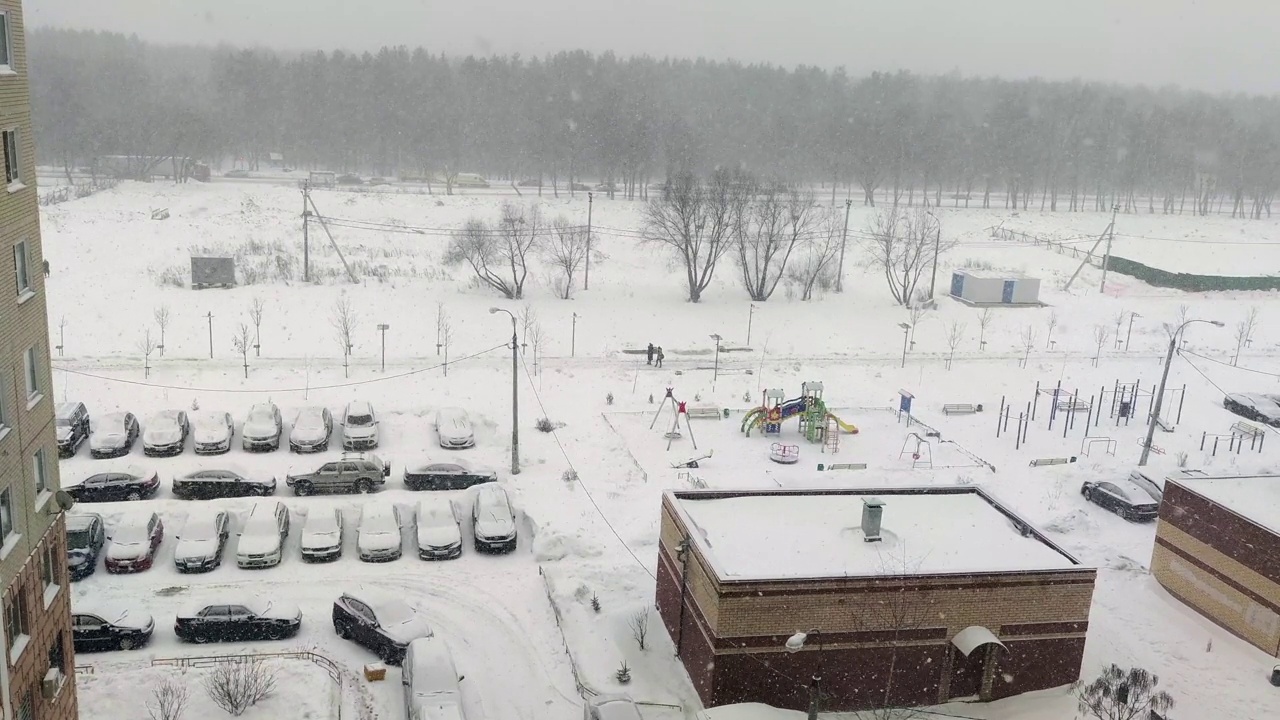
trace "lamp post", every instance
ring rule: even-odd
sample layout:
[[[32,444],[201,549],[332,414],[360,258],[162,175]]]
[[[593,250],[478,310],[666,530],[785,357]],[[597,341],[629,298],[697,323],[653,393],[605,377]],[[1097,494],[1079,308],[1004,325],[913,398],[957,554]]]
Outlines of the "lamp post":
[[[385,374],[385,343],[386,331],[390,328],[389,324],[382,323],[377,325],[377,329],[381,332],[381,371]]]
[[[501,308],[491,307],[488,311],[493,314],[500,312],[508,314],[511,319],[512,327],[511,345],[512,349],[512,429],[511,452],[511,472],[514,476],[520,473],[518,449],[519,444],[518,433],[519,422],[518,417],[518,353],[519,349],[517,327],[517,321],[515,315],[509,311]]]
[[[749,306],[749,316],[746,343],[750,347],[752,330],[752,324],[754,312],[757,309],[753,302]]]
[[[571,341],[571,357],[576,357],[576,321],[579,317],[576,312],[572,314]]]
[[[209,356],[211,360],[214,357],[213,340],[212,319],[214,318],[211,311],[207,313],[209,342]]]
[[[1131,311],[1125,341],[1125,351],[1128,352],[1129,350],[1131,336],[1134,319],[1138,317],[1142,317],[1139,313]]]
[[[808,711],[808,720],[817,720],[819,707],[820,689],[823,667],[823,661],[821,631],[816,628],[807,632],[798,632],[788,638],[785,643],[786,651],[793,654],[800,651],[804,648],[811,636],[815,639],[817,646],[817,659],[816,670],[811,677],[810,689],[810,699]]]
[[[720,352],[722,336],[718,334],[711,334],[710,338],[714,340],[715,344],[715,352],[713,368],[713,391],[718,377],[718,359]]]
[[[928,215],[935,221],[935,242],[929,295],[930,299],[934,299],[937,273],[937,268],[940,252],[940,237],[941,229],[940,220],[929,210]]]
[[[585,263],[584,272],[584,291],[589,289],[589,279],[591,246],[592,215],[593,203],[593,192],[588,191],[588,216],[586,246],[586,250],[584,258]]]
[[[904,322],[898,324],[904,331],[904,340],[901,363],[900,367],[905,368],[905,361],[910,340],[910,332],[913,326],[912,324]]]
[[[1223,327],[1225,323],[1215,320],[1199,320],[1193,319],[1183,323],[1170,333],[1169,345],[1162,375],[1149,422],[1141,456],[1138,465],[1145,466],[1148,460],[1155,431],[1160,414],[1168,376],[1173,357],[1176,350],[1179,336],[1188,325],[1201,322],[1219,327]],[[1170,327],[1166,324],[1166,329]]]

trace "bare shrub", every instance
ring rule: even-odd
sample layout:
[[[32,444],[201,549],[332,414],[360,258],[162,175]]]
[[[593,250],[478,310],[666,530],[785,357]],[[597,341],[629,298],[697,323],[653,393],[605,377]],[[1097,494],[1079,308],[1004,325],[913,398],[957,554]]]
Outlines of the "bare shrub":
[[[1079,711],[1099,720],[1146,720],[1150,717],[1162,716],[1176,704],[1170,693],[1157,689],[1159,677],[1142,668],[1131,668],[1127,671],[1112,663],[1094,680],[1088,684],[1078,681],[1074,686],[1078,702]]]
[[[816,289],[826,292],[837,286],[838,269],[835,264],[840,252],[842,236],[842,227],[839,214],[832,211],[812,223],[816,226],[797,243],[798,256],[786,269],[787,289],[799,288],[801,301],[812,301]]]
[[[247,354],[249,349],[253,347],[250,331],[247,324],[241,323],[232,338],[233,346],[234,351],[242,356],[242,360],[244,373],[244,377],[248,379],[248,369]]]
[[[1259,309],[1256,307],[1250,307],[1244,319],[1238,322],[1235,327],[1235,333],[1236,347],[1234,356],[1232,360],[1232,365],[1236,365],[1243,347],[1247,345],[1251,344],[1253,334],[1256,330],[1259,319]]]
[[[553,221],[551,231],[542,248],[542,253],[546,262],[554,268],[553,286],[558,297],[569,300],[576,285],[576,276],[586,260],[589,245],[586,227],[571,224],[569,220],[563,217],[558,217]]]
[[[1038,334],[1033,326],[1028,325],[1023,328],[1020,338],[1024,352],[1024,356],[1020,365],[1025,368],[1029,360],[1030,353],[1034,348],[1037,342]]]
[[[950,352],[946,362],[946,368],[950,371],[952,364],[955,351],[963,338],[966,330],[966,324],[955,321],[951,321],[947,326],[947,334],[946,339]]]
[[[213,702],[231,715],[239,717],[250,707],[271,696],[276,688],[276,675],[275,668],[258,659],[245,659],[219,663],[205,676],[203,684],[208,695]]]
[[[508,202],[503,206],[502,215],[496,227],[491,228],[482,220],[472,218],[453,237],[445,255],[445,263],[449,265],[469,265],[479,281],[510,299],[523,298],[524,285],[529,273],[529,258],[541,241],[544,230],[541,213],[536,204],[526,209]]]
[[[157,347],[161,356],[163,356],[165,351],[165,334],[171,318],[169,306],[165,304],[154,310],[154,317],[160,331],[160,338]]]
[[[645,650],[647,646],[647,635],[649,618],[650,614],[647,607],[632,615],[628,620],[628,624],[637,643],[640,650]]]
[[[555,425],[548,417],[541,417],[535,423],[535,428],[539,431],[545,433],[552,433],[555,429]]]
[[[1101,351],[1103,347],[1107,342],[1110,337],[1111,329],[1107,326],[1099,324],[1095,326],[1094,330],[1095,352],[1093,359],[1093,366],[1097,367],[1099,363]]]
[[[994,319],[994,311],[990,308],[984,308],[979,314],[978,324],[980,329],[979,342],[980,350],[985,348],[986,343],[985,334]]]
[[[353,335],[359,324],[358,319],[349,298],[344,295],[335,301],[330,319],[330,323],[335,332],[335,338],[341,346],[343,354],[344,377],[349,377],[349,359],[353,346]]]
[[[265,309],[265,301],[260,297],[256,296],[252,298],[249,310],[249,316],[255,328],[255,337],[253,346],[255,350],[255,357],[260,357],[260,327],[262,322]]]
[[[152,691],[152,697],[146,704],[149,720],[180,720],[185,712],[190,696],[189,691],[186,687],[173,678],[165,678]]]
[[[147,328],[137,343],[137,348],[144,357],[144,378],[149,377],[149,359],[152,353],[154,353],[158,345],[152,336],[149,328]]]

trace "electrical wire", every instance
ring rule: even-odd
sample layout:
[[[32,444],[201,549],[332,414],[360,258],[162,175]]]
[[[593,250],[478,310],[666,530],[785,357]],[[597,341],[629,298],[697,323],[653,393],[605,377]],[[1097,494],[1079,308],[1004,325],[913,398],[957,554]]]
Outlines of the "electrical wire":
[[[1190,355],[1204,360],[1242,371],[1280,379],[1280,373],[1269,372],[1252,368],[1233,365],[1225,361],[1207,356],[1188,350],[1178,350],[1180,354]]]
[[[1194,363],[1184,357],[1184,361],[1193,369],[1205,380],[1211,385],[1225,396],[1229,394],[1228,392],[1224,390],[1216,383],[1203,371]],[[1180,356],[1186,351],[1179,351]]]

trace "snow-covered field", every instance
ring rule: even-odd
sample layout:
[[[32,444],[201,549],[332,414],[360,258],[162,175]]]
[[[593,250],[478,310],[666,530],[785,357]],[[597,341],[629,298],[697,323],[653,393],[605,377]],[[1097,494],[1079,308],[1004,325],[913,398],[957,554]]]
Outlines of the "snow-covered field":
[[[1025,443],[1015,447],[1013,424],[1040,387],[1063,386],[1087,398],[1121,380],[1150,388],[1159,378],[1167,339],[1161,327],[1187,305],[1191,317],[1223,320],[1228,327],[1193,326],[1186,335],[1192,355],[1174,360],[1170,388],[1188,387],[1179,425],[1157,436],[1153,469],[1171,469],[1184,451],[1191,467],[1274,469],[1275,440],[1259,455],[1200,452],[1201,433],[1225,433],[1235,418],[1221,408],[1221,391],[1268,391],[1277,386],[1280,302],[1268,294],[1188,296],[1113,275],[1100,295],[1098,270],[1086,267],[1069,294],[1060,290],[1079,262],[1046,249],[989,240],[994,224],[1058,238],[1102,231],[1109,215],[941,209],[943,232],[961,245],[941,262],[938,283],[946,288],[951,267],[975,265],[1042,277],[1045,308],[999,310],[979,349],[979,311],[945,299],[919,322],[903,363],[903,309],[895,307],[859,248],[851,253],[844,292],[802,303],[785,289],[751,308],[727,259],[700,305],[683,302],[682,272],[633,237],[642,223],[640,204],[597,197],[591,210],[603,259],[591,266],[591,287],[567,301],[554,298],[543,267],[531,275],[524,302],[501,301],[440,261],[451,229],[475,215],[493,221],[504,197],[315,192],[339,246],[362,280],[349,284],[323,231],[312,223],[310,253],[318,285],[301,283],[301,193],[271,184],[126,185],[43,210],[44,248],[54,272],[47,282],[57,398],[86,402],[92,414],[127,408],[142,418],[163,408],[225,409],[241,420],[251,404],[271,398],[285,412],[312,403],[338,410],[353,397],[370,401],[382,416],[382,454],[394,467],[382,497],[410,508],[417,498],[399,483],[407,462],[461,456],[499,469],[521,515],[519,549],[508,557],[465,554],[455,562],[421,563],[406,528],[404,559],[374,566],[355,559],[352,528],[365,496],[285,497],[298,528],[305,514],[339,506],[348,518],[347,554],[334,565],[303,565],[294,536],[280,568],[246,572],[229,563],[207,575],[181,576],[172,570],[172,538],[194,504],[174,499],[166,485],[178,473],[223,462],[187,454],[167,459],[88,460],[87,451],[60,464],[65,484],[120,461],[156,467],[166,486],[153,501],[82,506],[115,521],[127,514],[159,512],[169,532],[155,569],[133,576],[94,575],[74,587],[73,602],[124,601],[156,616],[156,639],[143,651],[79,656],[76,663],[103,668],[82,681],[83,717],[139,716],[151,658],[207,654],[172,637],[173,614],[193,602],[250,595],[296,602],[305,614],[299,639],[216,649],[282,651],[304,645],[357,671],[374,656],[332,634],[330,603],[346,588],[394,592],[415,604],[453,648],[470,702],[488,717],[561,718],[580,712],[579,690],[620,691],[613,672],[625,661],[634,676],[626,691],[646,703],[646,718],[692,716],[698,702],[655,615],[648,650],[638,651],[626,621],[653,603],[659,497],[671,487],[772,487],[978,484],[1049,534],[1058,545],[1099,570],[1083,673],[1090,678],[1102,664],[1141,665],[1155,672],[1179,703],[1175,717],[1270,718],[1280,714],[1280,700],[1265,679],[1274,661],[1168,597],[1148,574],[1154,527],[1130,524],[1080,498],[1081,480],[1127,473],[1136,462],[1143,428],[1103,418],[1088,434],[1112,439],[1083,451],[1084,418],[1064,438],[1061,417],[1050,430],[1043,396]],[[1121,232],[1155,238],[1126,256],[1162,267],[1251,274],[1276,265],[1266,238],[1280,238],[1280,222],[1122,215]],[[801,462],[791,467],[768,462],[770,440],[738,432],[743,411],[759,404],[762,388],[782,388],[793,398],[810,379],[824,382],[827,406],[861,432],[842,437],[837,462],[867,462],[867,471],[816,472],[825,457],[787,425],[783,440],[800,445]],[[265,281],[233,289],[188,290],[164,283],[193,250],[235,254]],[[510,320],[491,305],[535,316],[544,337],[537,367],[530,347],[520,373],[520,475],[510,476]],[[992,720],[1048,720],[1074,716],[1074,699],[1063,689],[993,703],[946,706],[941,712]],[[697,451],[687,434],[667,449],[663,419],[649,429],[667,387],[682,401],[730,409],[730,420],[693,420]],[[456,454],[437,450],[430,417],[440,405],[464,406],[478,419],[478,446]],[[892,411],[900,388],[916,394],[916,415],[950,441],[928,447],[929,464],[912,459],[906,430]],[[384,683],[349,683],[344,709],[368,700],[382,719],[403,716],[397,670]],[[265,300],[260,358],[250,352],[248,380],[230,340],[255,297]],[[335,456],[247,455],[236,449],[224,461],[276,478]],[[334,302],[345,294],[359,315],[348,379],[330,318]],[[152,355],[147,379],[138,345],[146,329],[158,340],[154,311],[169,306],[164,356]],[[1234,369],[1233,325],[1256,305],[1263,321]],[[584,197],[538,200],[545,215],[586,223]],[[439,304],[452,320],[447,377],[436,347]],[[665,347],[665,368],[651,368],[635,352],[650,341]],[[950,371],[945,330],[952,321],[967,326]],[[1116,345],[1116,316],[1137,312],[1131,340]],[[1199,242],[1228,234],[1253,242],[1256,252]],[[1076,465],[1029,469],[1030,459],[1076,455]],[[995,415],[1003,400],[1014,409],[1010,429],[996,437]],[[982,403],[982,414],[944,417],[947,403]],[[873,211],[855,206],[849,225],[855,239]],[[563,424],[554,435],[536,432],[533,421],[544,416]],[[1101,324],[1111,332],[1094,367],[1094,333]],[[1024,368],[1021,336],[1029,327],[1038,337]],[[671,464],[714,450],[696,471]],[[381,371],[380,323],[386,323],[386,373]],[[250,503],[230,500],[215,504],[240,513]],[[731,350],[715,357],[713,333]],[[161,207],[170,219],[149,219]]]

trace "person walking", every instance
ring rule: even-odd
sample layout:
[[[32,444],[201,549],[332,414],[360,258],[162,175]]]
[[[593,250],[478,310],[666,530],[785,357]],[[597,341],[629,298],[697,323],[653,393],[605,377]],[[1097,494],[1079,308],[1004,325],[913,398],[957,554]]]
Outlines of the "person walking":
[[[663,367],[664,353],[660,346],[656,348],[655,366],[659,368]]]
[[[654,361],[655,352],[655,348],[654,344],[650,342],[647,347],[647,364],[652,365]]]

